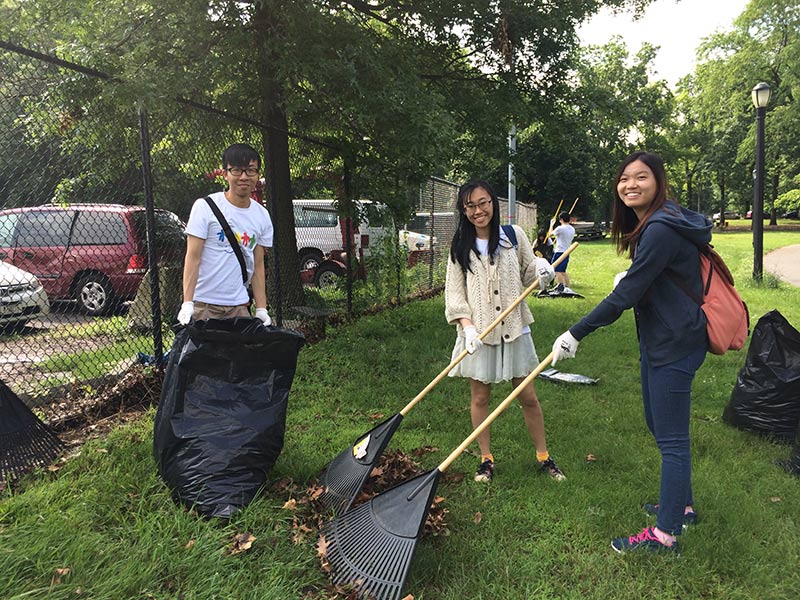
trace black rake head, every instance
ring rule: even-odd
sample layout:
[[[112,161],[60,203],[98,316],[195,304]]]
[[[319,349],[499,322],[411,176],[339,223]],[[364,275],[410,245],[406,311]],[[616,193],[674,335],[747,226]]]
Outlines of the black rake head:
[[[324,490],[318,499],[325,508],[333,510],[334,514],[342,514],[348,509],[358,494],[403,418],[399,413],[381,423],[358,439],[354,444],[335,457],[328,465],[320,478]]]
[[[321,530],[320,534],[326,549],[326,557],[331,569],[332,579],[335,584],[350,585],[358,591],[360,597],[381,600],[398,600],[401,596],[403,585],[407,576],[418,538],[424,526],[441,472],[437,469],[416,477],[381,494],[339,516]]]

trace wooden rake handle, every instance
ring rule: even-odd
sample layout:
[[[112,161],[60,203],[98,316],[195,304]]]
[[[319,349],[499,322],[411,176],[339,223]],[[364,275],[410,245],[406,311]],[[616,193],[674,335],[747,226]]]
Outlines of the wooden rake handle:
[[[421,400],[457,365],[468,355],[468,350],[463,350],[460,354],[415,397],[399,412],[404,418],[410,410]],[[538,287],[539,279],[538,277],[523,291],[477,338],[482,340],[499,324],[531,293]],[[556,268],[580,243],[574,242],[552,265]]]
[[[553,358],[552,351],[495,409],[437,468],[438,471],[444,472],[457,457],[496,419],[533,379],[539,375],[551,362]]]

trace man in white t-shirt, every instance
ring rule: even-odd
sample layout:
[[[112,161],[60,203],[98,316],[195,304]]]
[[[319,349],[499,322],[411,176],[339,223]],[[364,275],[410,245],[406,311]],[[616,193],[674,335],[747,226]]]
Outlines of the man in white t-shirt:
[[[249,293],[243,279],[240,263],[223,229],[205,199],[199,198],[193,205],[185,231],[187,235],[187,247],[183,276],[183,303],[178,315],[178,322],[186,325],[193,319],[249,317]],[[228,188],[225,192],[214,193],[209,196],[223,214],[236,238],[245,260],[248,282],[252,289],[256,317],[268,326],[272,322],[267,310],[265,262],[265,249],[273,245],[273,227],[268,210],[250,197],[260,177],[260,156],[254,148],[245,144],[234,144],[225,150],[221,159]]]
[[[575,236],[575,228],[570,223],[571,215],[565,211],[560,213],[559,218],[560,224],[552,231],[555,238],[555,244],[553,256],[551,262],[555,262],[569,247],[572,243]],[[570,278],[566,271],[569,261],[569,256],[567,256],[562,263],[555,268],[555,274],[558,284],[559,291],[569,290],[570,282]]]

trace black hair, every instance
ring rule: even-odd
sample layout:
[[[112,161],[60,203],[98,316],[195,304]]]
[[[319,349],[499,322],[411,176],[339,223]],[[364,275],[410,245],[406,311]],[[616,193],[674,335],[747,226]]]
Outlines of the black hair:
[[[476,232],[474,225],[468,219],[465,212],[465,205],[474,190],[478,188],[484,189],[490,196],[493,208],[493,213],[489,228],[490,233],[488,250],[490,257],[494,255],[499,244],[500,210],[498,197],[489,183],[483,180],[473,180],[459,187],[456,209],[459,216],[458,225],[451,244],[450,255],[451,260],[460,264],[464,271],[470,270],[470,253],[474,251],[477,256],[478,252],[475,246]]]
[[[247,144],[233,144],[224,150],[222,157],[222,167],[227,170],[228,166],[245,168],[249,166],[252,161],[256,162],[260,169],[261,163],[260,154],[251,146]]]
[[[568,223],[571,219],[571,217],[570,213],[566,211],[562,211],[559,216],[559,220],[563,222],[564,220]]]

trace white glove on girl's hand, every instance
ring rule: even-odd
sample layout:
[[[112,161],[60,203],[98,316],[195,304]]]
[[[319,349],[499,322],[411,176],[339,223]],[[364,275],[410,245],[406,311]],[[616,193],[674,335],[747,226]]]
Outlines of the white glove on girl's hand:
[[[543,258],[536,258],[536,269],[539,279],[539,289],[542,291],[546,289],[555,277],[554,269],[550,263],[550,262]]]
[[[193,301],[187,301],[182,303],[181,307],[177,316],[178,322],[183,325],[188,325],[192,318],[194,314],[194,305]]]
[[[575,339],[568,329],[556,339],[552,348],[553,357],[552,364],[554,367],[558,361],[563,359],[575,357],[579,341]]]
[[[264,326],[270,326],[272,322],[271,318],[266,308],[257,308],[255,311],[255,317],[261,320]]]
[[[464,327],[464,332],[466,341],[465,346],[469,354],[473,354],[483,345],[482,341],[478,338],[478,333],[475,326],[471,325],[471,326]]]
[[[620,282],[627,274],[627,270],[619,273],[614,277],[612,290],[615,289]]]

